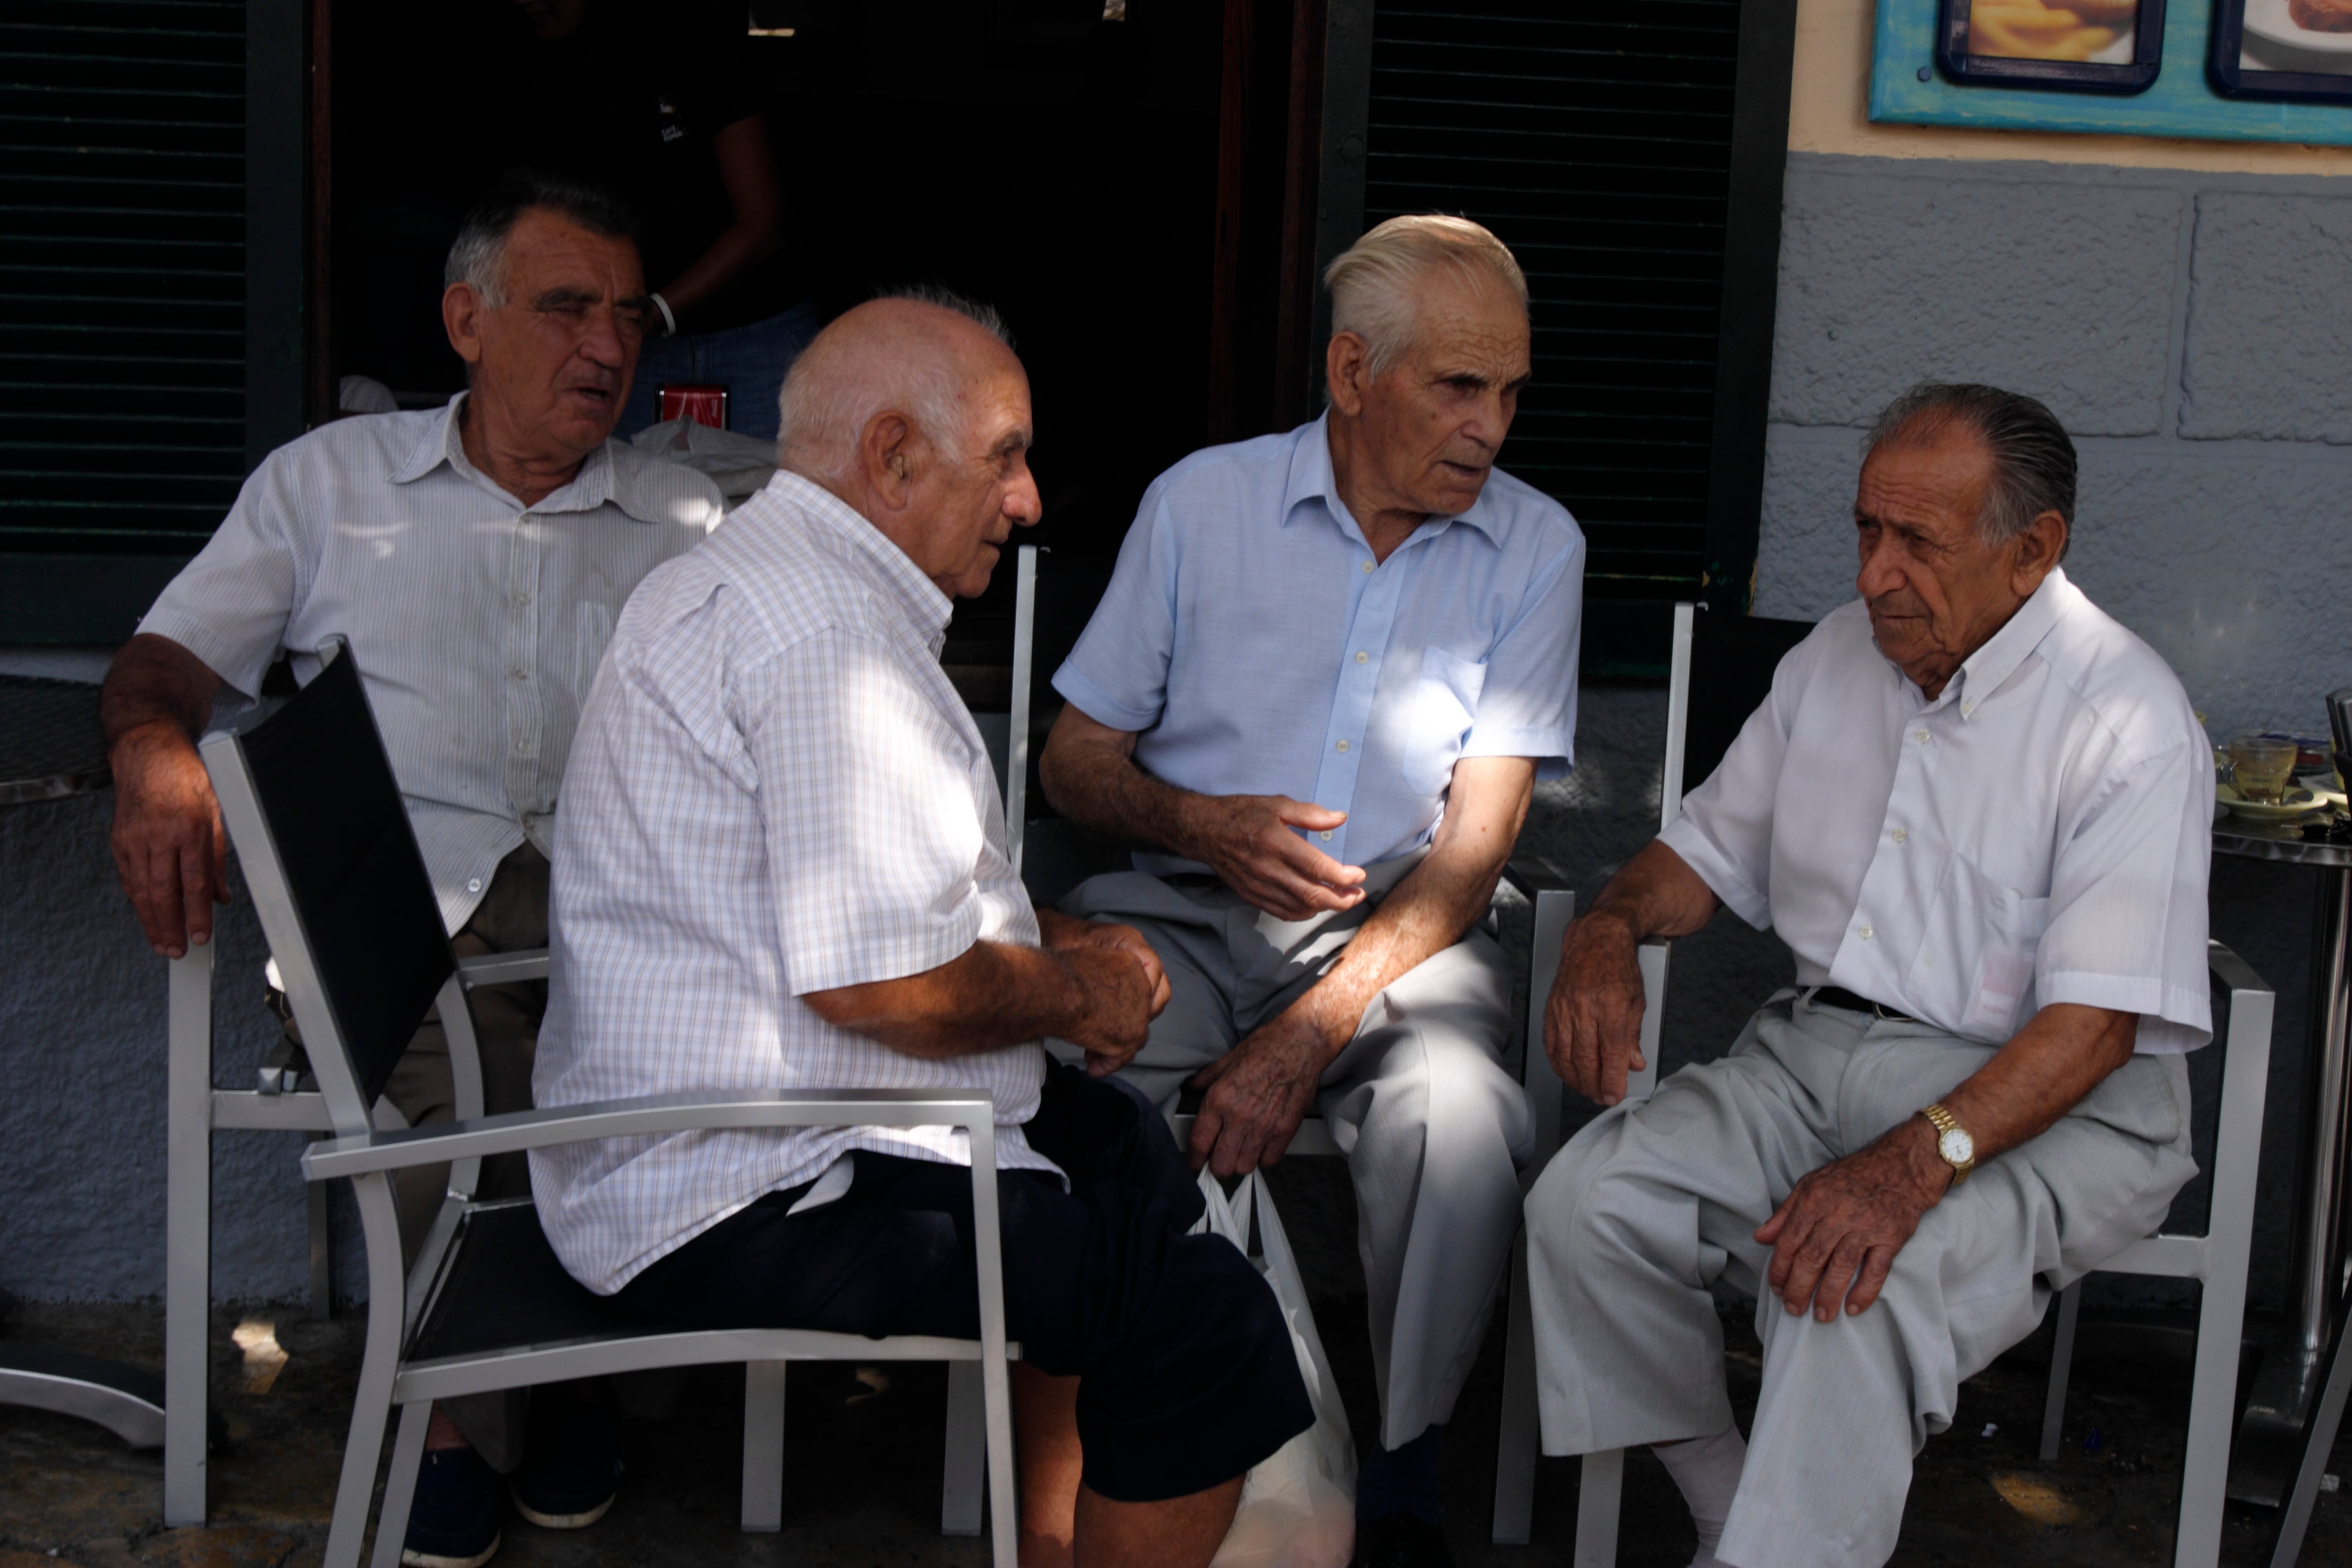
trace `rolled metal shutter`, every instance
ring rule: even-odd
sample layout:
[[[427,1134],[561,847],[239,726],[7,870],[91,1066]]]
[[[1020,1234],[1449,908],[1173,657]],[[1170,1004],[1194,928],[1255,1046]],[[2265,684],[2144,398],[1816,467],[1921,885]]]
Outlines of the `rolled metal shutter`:
[[[1406,212],[1447,211],[1489,226],[1521,260],[1531,288],[1536,374],[1500,460],[1508,470],[1558,498],[1576,514],[1590,542],[1587,598],[1654,601],[1695,596],[1703,569],[1739,0],[1647,0],[1638,8],[1579,0],[1483,0],[1460,7],[1381,2],[1374,5],[1364,212],[1367,225]]]
[[[33,556],[185,556],[200,547],[235,498],[246,466],[245,239],[246,6],[241,0],[13,0],[0,15],[0,574]]]

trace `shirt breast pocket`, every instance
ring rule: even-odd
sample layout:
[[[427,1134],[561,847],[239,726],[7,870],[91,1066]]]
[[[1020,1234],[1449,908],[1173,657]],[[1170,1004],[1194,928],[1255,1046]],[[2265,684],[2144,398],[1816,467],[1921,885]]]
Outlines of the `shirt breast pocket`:
[[[2034,966],[2040,940],[2050,921],[2050,899],[2030,897],[1986,874],[1964,856],[1952,855],[1928,915],[1925,938],[1906,983],[1912,996],[1941,1020],[1958,1020],[1960,1032],[1972,1038],[2004,1043],[2026,1020],[2034,992]]]
[[[1471,729],[1487,670],[1486,663],[1464,658],[1438,647],[1423,650],[1403,757],[1402,777],[1408,788],[1425,796],[1443,793]]]

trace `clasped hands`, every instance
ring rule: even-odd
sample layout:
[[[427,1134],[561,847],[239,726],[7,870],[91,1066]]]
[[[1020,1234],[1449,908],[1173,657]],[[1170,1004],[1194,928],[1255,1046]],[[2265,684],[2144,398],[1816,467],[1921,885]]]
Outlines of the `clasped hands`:
[[[1865,1310],[1876,1300],[1899,1251],[1951,1184],[1952,1170],[1936,1154],[1934,1129],[1921,1117],[1901,1122],[1869,1145],[1808,1173],[1753,1235],[1756,1242],[1774,1247],[1766,1283],[1791,1315],[1811,1310],[1819,1322]],[[1636,953],[1637,935],[1623,920],[1603,909],[1572,922],[1564,944],[1561,965],[1547,1005],[1544,1044],[1548,1058],[1564,1082],[1600,1104],[1613,1107],[1624,1099],[1628,1070],[1644,1066],[1638,1042],[1645,1004]]]

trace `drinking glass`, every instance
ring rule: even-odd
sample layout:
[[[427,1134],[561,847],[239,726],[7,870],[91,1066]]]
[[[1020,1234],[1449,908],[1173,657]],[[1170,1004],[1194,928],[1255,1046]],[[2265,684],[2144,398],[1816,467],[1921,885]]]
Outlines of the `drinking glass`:
[[[2237,789],[2242,797],[2257,803],[2276,804],[2281,800],[2295,763],[2297,749],[2295,742],[2289,739],[2253,734],[2236,736],[2228,744]]]

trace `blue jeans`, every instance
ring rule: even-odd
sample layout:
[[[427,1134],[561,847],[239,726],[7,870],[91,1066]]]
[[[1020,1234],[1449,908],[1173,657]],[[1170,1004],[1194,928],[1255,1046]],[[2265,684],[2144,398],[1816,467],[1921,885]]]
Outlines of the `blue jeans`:
[[[779,432],[778,403],[782,380],[793,361],[819,331],[821,324],[814,307],[805,300],[770,319],[719,331],[667,338],[648,337],[644,344],[630,393],[614,433],[625,440],[660,419],[658,388],[667,382],[724,385],[729,391],[728,428],[740,434],[772,441]]]

